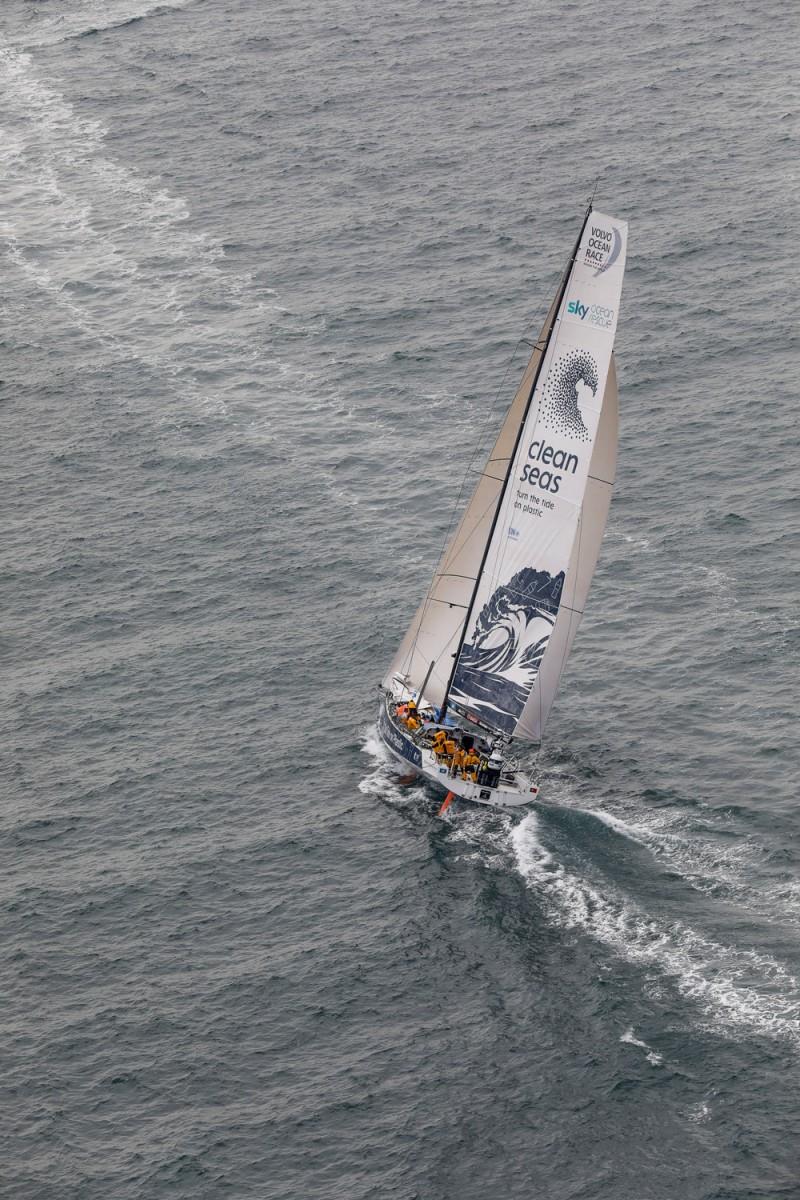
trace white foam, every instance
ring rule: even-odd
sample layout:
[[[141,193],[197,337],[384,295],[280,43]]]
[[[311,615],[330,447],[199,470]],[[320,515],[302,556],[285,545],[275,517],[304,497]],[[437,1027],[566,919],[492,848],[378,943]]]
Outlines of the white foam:
[[[623,532],[617,524],[613,521],[608,524],[607,536],[613,539],[620,539],[626,543],[642,550],[649,550],[651,545],[650,539],[634,536]]]
[[[362,794],[376,796],[397,807],[404,807],[415,800],[414,792],[398,782],[399,765],[385,746],[378,733],[376,724],[363,731],[361,750],[373,760],[373,768],[359,781],[358,788]]]
[[[649,539],[635,538],[630,535],[622,535],[624,540],[628,543],[636,546],[641,549],[645,550],[649,549],[651,544]]]
[[[722,944],[678,921],[670,922],[650,916],[629,899],[610,888],[602,891],[575,875],[557,861],[541,840],[539,818],[531,812],[512,830],[511,843],[519,872],[530,886],[540,892],[553,919],[565,928],[583,931],[628,961],[653,967],[672,980],[681,994],[695,1003],[713,1030],[729,1032],[733,1030],[778,1036],[800,1044],[800,984],[785,965],[767,955]]]
[[[646,830],[631,824],[601,809],[582,808],[577,810],[591,816],[625,838],[649,849],[652,842]]]
[[[494,870],[507,870],[508,864],[507,852],[509,835],[512,828],[512,818],[510,814],[493,809],[475,806],[461,806],[448,809],[445,818],[450,826],[447,835],[448,844],[464,843],[466,850],[457,856],[457,861],[479,862],[482,867]]]
[[[244,386],[249,405],[275,392],[320,394],[319,382],[268,354],[274,322],[285,312],[274,301],[274,293],[247,271],[225,270],[223,247],[203,231],[193,228],[189,205],[158,182],[112,160],[105,151],[106,126],[85,115],[39,75],[28,52],[0,45],[0,107],[13,134],[0,140],[6,187],[3,232],[11,261],[33,301],[38,294],[62,311],[66,321],[106,349],[110,360],[144,363],[162,382],[174,409],[194,409],[226,420],[231,414],[230,398]],[[283,442],[290,443],[296,404],[271,404],[271,434],[279,424]],[[332,479],[323,482],[346,504],[354,498]],[[159,422],[170,423],[163,395],[154,404]],[[127,4],[116,17],[140,15],[146,8]]]
[[[653,808],[636,801],[604,798],[595,805],[585,803],[587,798],[574,795],[567,784],[560,784],[558,788],[551,788],[559,805],[589,814],[624,836],[642,845],[663,865],[681,876],[696,890],[715,897],[723,891],[727,898],[739,900],[773,920],[776,916],[777,893],[751,883],[764,850],[744,830],[740,837],[732,838],[730,819],[711,810],[694,809],[690,812],[679,806]]]
[[[663,1056],[651,1048],[643,1041],[635,1037],[634,1030],[631,1026],[627,1031],[620,1036],[620,1042],[633,1045],[642,1049],[646,1052],[647,1061],[654,1066],[663,1064]]]
[[[350,442],[377,455],[381,429],[377,413],[364,423],[353,405],[316,369],[286,361],[270,350],[278,330],[288,325],[295,336],[317,332],[324,318],[311,318],[304,324],[276,302],[274,293],[247,270],[230,271],[220,242],[193,227],[190,206],[160,183],[114,161],[106,154],[106,127],[89,117],[41,78],[28,53],[10,46],[0,47],[0,111],[7,115],[13,135],[0,142],[7,187],[3,231],[11,263],[30,299],[59,309],[67,325],[93,339],[95,358],[146,365],[161,387],[142,389],[140,404],[152,408],[156,422],[175,434],[180,454],[197,454],[182,438],[180,419],[186,410],[235,425],[247,439],[269,444],[279,442],[288,461],[298,463],[298,479],[306,475],[309,449],[319,442],[317,481],[334,507],[349,507],[351,519],[366,527],[374,518],[335,468],[332,429],[347,423]],[[108,16],[110,24],[151,11],[147,6],[127,4],[109,8],[85,5],[71,10],[73,22]],[[66,35],[67,25],[58,21],[58,36]]]

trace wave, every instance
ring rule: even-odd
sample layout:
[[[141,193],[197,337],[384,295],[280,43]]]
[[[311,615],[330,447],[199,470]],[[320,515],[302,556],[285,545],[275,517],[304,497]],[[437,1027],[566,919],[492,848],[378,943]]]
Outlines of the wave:
[[[94,0],[73,0],[68,11],[61,11],[56,14],[36,14],[36,22],[32,29],[26,30],[18,44],[28,47],[39,47],[55,45],[68,40],[92,35],[132,25],[147,18],[184,10],[194,4],[196,0],[121,0],[103,0],[102,4]]]
[[[646,831],[639,827],[599,809],[581,808],[576,810],[595,819],[606,826],[619,835],[648,849],[652,849],[650,839],[648,839]]]

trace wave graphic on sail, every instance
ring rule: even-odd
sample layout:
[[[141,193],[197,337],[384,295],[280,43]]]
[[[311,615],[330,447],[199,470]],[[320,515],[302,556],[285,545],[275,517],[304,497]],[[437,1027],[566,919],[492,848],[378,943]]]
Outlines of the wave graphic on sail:
[[[480,612],[469,641],[465,641],[451,688],[451,698],[494,727],[511,734],[528,698],[556,620],[565,578],[563,571],[555,576],[546,571],[526,567],[515,574],[509,582],[497,588]]]

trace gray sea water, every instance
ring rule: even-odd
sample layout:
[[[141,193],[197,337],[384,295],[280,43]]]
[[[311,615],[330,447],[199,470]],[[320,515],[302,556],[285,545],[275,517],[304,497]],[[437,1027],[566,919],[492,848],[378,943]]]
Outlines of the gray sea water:
[[[1,1195],[21,1200],[486,1200],[759,1200],[800,1197],[800,878],[796,702],[798,636],[796,222],[797,7],[792,3],[458,2],[5,0],[0,11],[3,315],[3,792],[0,810]],[[598,207],[630,220],[629,263],[617,344],[622,420],[619,481],[590,604],[547,735],[540,803],[515,817],[454,805],[442,820],[431,792],[400,785],[375,740],[376,684],[426,585],[472,454],[491,437],[525,362],[517,340],[539,327],[596,180]]]

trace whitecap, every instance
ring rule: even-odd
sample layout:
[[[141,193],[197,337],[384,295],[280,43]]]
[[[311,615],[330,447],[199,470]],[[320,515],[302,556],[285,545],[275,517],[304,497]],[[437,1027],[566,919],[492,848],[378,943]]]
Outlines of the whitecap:
[[[663,1056],[649,1047],[647,1043],[636,1037],[632,1026],[620,1036],[619,1041],[622,1043],[630,1044],[642,1049],[646,1052],[646,1059],[654,1066],[663,1065]]]

